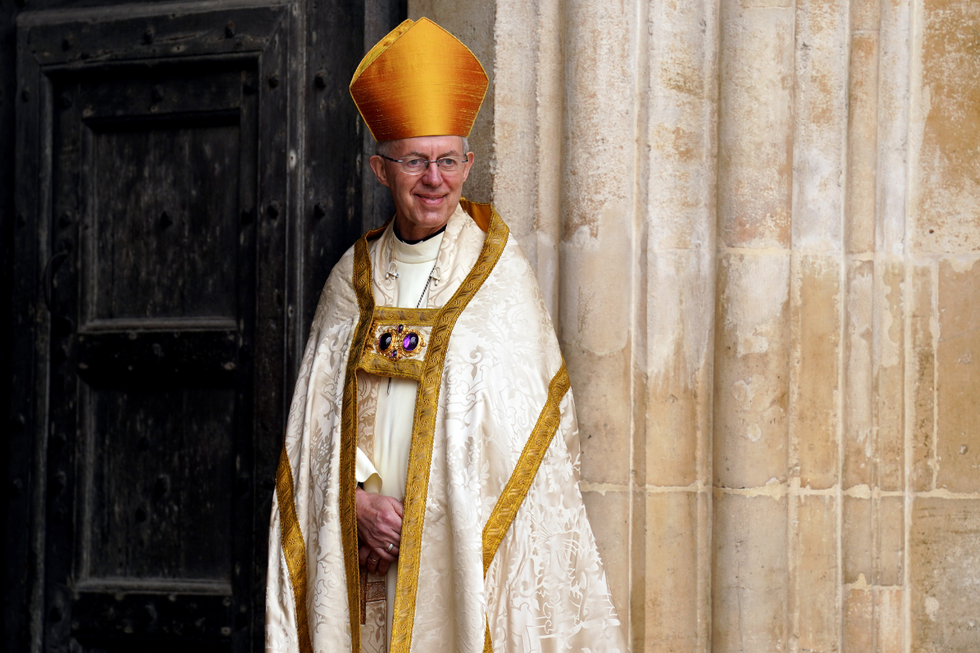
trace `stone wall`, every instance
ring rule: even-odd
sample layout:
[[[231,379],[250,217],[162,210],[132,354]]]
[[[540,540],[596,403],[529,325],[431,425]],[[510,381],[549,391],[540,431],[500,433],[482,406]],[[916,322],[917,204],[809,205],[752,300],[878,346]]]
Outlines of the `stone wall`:
[[[620,611],[636,651],[961,652],[980,650],[980,202],[980,4],[966,0],[609,0],[496,0],[471,6],[447,0],[409,0],[410,16],[429,15],[471,43],[495,81],[473,140],[488,167],[466,191],[474,199],[493,200],[534,265],[559,331],[577,399],[583,446],[583,489]]]

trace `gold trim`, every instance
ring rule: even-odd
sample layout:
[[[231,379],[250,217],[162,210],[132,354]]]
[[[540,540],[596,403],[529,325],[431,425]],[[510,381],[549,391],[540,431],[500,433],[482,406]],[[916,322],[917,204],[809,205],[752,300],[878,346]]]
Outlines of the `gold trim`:
[[[439,309],[419,308],[375,307],[374,312],[374,321],[377,323],[401,323],[408,324],[419,327],[435,325],[439,314]]]
[[[407,476],[399,559],[390,653],[409,653],[413,631],[421,554],[421,544],[436,417],[444,363],[452,330],[459,316],[490,274],[502,254],[508,238],[509,230],[496,212],[492,211],[491,223],[481,252],[474,266],[452,297],[438,312],[435,325],[429,337],[429,348],[425,361],[425,368],[418,390]]]
[[[276,488],[280,517],[281,539],[283,552],[287,565],[293,590],[296,615],[297,635],[301,653],[312,653],[312,646],[309,631],[306,603],[307,587],[307,561],[304,541],[295,506],[295,495],[292,472],[285,443],[281,452],[276,477]]]
[[[487,616],[486,627],[485,632],[484,653],[492,653],[492,643],[489,628],[488,618]]]
[[[353,277],[352,281],[356,292],[360,313],[358,322],[352,336],[346,369],[342,405],[339,498],[339,508],[348,597],[349,617],[353,652],[360,651],[360,626],[359,622],[360,590],[360,570],[358,551],[355,491],[356,487],[357,407],[358,384],[356,372],[372,322],[374,304],[368,240],[378,236],[381,230],[374,230],[367,233],[355,243]]]
[[[364,360],[358,368],[374,375],[410,379],[418,381],[423,377],[425,364],[423,360],[404,360],[394,361],[378,355],[374,355]]]
[[[496,553],[527,493],[545,454],[556,432],[560,422],[559,404],[570,387],[570,381],[564,362],[549,384],[548,396],[511,476],[497,501],[483,530],[483,564],[485,576]]]

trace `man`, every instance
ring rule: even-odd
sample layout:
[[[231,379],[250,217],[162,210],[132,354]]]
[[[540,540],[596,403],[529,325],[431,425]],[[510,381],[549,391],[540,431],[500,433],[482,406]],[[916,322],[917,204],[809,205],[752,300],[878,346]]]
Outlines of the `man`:
[[[487,75],[469,50],[432,21],[404,22],[368,53],[354,75],[350,92],[379,146],[370,163],[376,177],[392,192],[397,214],[385,227],[365,234],[331,271],[315,316],[290,410],[271,523],[266,630],[268,651],[352,651],[433,652],[626,650],[579,490],[577,429],[567,373],[531,268],[492,207],[461,200],[461,189],[474,159],[465,142],[486,91]]]

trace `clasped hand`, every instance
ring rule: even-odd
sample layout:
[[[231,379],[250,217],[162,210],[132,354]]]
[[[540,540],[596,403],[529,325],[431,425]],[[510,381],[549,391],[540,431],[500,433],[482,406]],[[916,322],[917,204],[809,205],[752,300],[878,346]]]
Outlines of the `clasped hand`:
[[[366,492],[358,486],[355,493],[356,502],[360,565],[365,567],[371,572],[383,575],[398,557],[403,513],[403,504],[395,498]]]

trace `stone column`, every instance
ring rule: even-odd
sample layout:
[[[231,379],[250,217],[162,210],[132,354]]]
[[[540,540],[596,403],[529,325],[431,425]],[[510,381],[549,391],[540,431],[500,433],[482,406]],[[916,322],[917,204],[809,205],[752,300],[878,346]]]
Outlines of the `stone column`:
[[[844,313],[844,227],[846,151],[848,130],[847,113],[850,4],[845,0],[797,0],[795,8],[795,54],[793,163],[793,214],[791,284],[791,353],[789,414],[790,428],[789,459],[790,480],[789,513],[789,643],[799,651],[836,651],[840,640],[839,518],[842,499],[840,491],[841,435],[842,334]]]
[[[789,409],[791,382],[791,275],[793,160],[794,7],[788,2],[722,0],[720,14],[721,23],[717,275],[714,362],[714,483],[711,651],[774,651],[787,649],[791,629],[786,606],[790,598],[788,545]]]
[[[908,641],[906,651],[964,651],[980,649],[980,572],[976,563],[980,544],[980,284],[980,90],[980,59],[976,45],[980,27],[980,5],[942,0],[920,0],[908,7],[910,27],[909,120],[907,131],[909,186],[905,240],[906,256],[905,388],[906,393],[907,545],[904,573]]]
[[[637,261],[633,274],[636,288],[632,344],[634,349],[633,458],[636,500],[633,513],[632,600],[633,647],[637,651],[710,651],[712,359],[715,271],[718,87],[718,3],[714,0],[679,3],[659,1],[640,3],[639,82],[636,92],[639,132],[637,179],[638,201]]]

